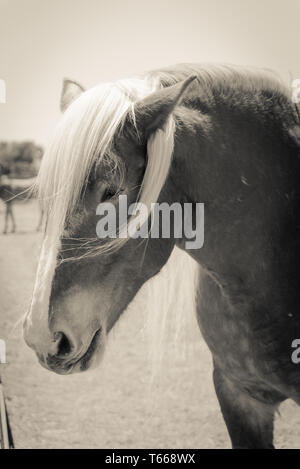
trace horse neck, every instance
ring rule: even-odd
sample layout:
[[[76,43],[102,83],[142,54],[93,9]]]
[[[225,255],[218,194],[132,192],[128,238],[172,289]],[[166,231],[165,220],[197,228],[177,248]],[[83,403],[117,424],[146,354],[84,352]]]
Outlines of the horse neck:
[[[280,252],[282,240],[286,238],[286,230],[295,232],[296,220],[286,213],[292,213],[299,196],[297,177],[299,173],[299,162],[297,156],[299,149],[293,140],[289,138],[286,128],[291,125],[292,115],[280,119],[274,108],[268,111],[268,118],[254,113],[250,103],[249,108],[233,109],[225,105],[205,114],[185,107],[179,111],[180,125],[177,129],[176,143],[170,178],[182,201],[203,202],[205,206],[204,245],[200,250],[189,252],[204,268],[218,278],[224,287],[237,288],[233,285],[250,285],[250,289],[261,281],[267,289],[270,283],[270,295],[272,289],[270,280],[274,267],[272,252]],[[286,273],[290,251],[287,255],[278,255],[278,264]]]

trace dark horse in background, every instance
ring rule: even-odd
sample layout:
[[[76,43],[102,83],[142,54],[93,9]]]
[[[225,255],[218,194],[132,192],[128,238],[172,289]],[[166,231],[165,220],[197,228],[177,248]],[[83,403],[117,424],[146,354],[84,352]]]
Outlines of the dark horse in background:
[[[86,370],[98,362],[104,348],[107,334],[143,284],[158,273],[178,247],[194,259],[198,266],[196,293],[198,323],[213,356],[215,389],[234,448],[273,448],[273,416],[280,403],[290,397],[300,405],[300,367],[291,360],[293,339],[300,338],[300,290],[299,286],[300,224],[300,146],[298,113],[290,97],[291,92],[272,72],[229,66],[182,65],[146,74],[143,78],[100,85],[86,91],[75,82],[65,82],[62,99],[64,114],[42,163],[39,178],[39,194],[44,198],[48,219],[30,311],[24,324],[25,340],[35,350],[42,366],[62,374]],[[172,232],[170,238],[113,240],[95,239],[95,229],[98,219],[96,208],[99,202],[110,201],[119,211],[118,194],[126,194],[130,204],[138,200],[148,206],[150,202],[205,204],[205,240],[202,249],[186,249],[185,238],[177,239]],[[182,281],[170,296],[176,302],[182,293],[186,271],[182,269]]]
[[[0,199],[4,202],[5,206],[5,220],[3,232],[5,235],[9,229],[9,218],[11,221],[11,232],[16,232],[16,224],[15,217],[13,211],[13,206],[16,202],[25,201],[33,194],[29,191],[34,184],[35,178],[20,179],[14,178],[9,178],[9,170],[5,168],[0,165]],[[39,221],[36,229],[38,231],[41,229],[43,220],[43,214],[41,209],[40,211]]]

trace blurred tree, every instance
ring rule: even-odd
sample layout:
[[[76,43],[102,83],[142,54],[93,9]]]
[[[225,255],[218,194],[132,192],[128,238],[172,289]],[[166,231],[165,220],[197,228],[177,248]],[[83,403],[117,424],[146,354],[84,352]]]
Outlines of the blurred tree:
[[[37,173],[43,153],[43,148],[31,141],[25,141],[21,142],[0,142],[0,163],[2,171],[8,172],[11,177],[20,178],[34,177]]]

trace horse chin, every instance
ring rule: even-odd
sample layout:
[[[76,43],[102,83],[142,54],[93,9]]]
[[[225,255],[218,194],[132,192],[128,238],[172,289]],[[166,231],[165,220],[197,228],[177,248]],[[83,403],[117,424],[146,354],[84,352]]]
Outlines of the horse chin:
[[[104,353],[105,347],[105,339],[104,334],[102,329],[100,328],[95,334],[91,342],[89,347],[85,353],[72,367],[70,372],[72,373],[81,372],[93,369],[97,367],[100,363],[102,359]]]

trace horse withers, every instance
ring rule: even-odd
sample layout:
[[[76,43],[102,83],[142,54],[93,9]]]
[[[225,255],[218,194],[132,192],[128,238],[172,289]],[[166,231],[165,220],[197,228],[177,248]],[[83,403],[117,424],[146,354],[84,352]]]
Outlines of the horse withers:
[[[47,226],[36,277],[31,307],[24,325],[25,340],[36,352],[40,362],[44,367],[61,374],[87,370],[99,362],[104,350],[107,335],[142,285],[160,272],[177,247],[194,259],[197,265],[195,295],[199,326],[213,356],[215,389],[234,448],[273,448],[273,414],[284,399],[291,398],[300,404],[300,375],[298,367],[291,359],[293,340],[300,336],[299,256],[300,252],[299,173],[299,119],[288,88],[271,72],[232,66],[182,65],[152,72],[140,78],[99,85],[86,91],[75,82],[65,81],[61,103],[64,113],[42,162],[38,178],[39,194],[47,212]],[[167,206],[191,204],[195,211],[199,201],[205,205],[205,240],[202,249],[188,249],[185,234],[178,238],[171,229],[169,236],[141,238],[134,236],[99,239],[96,235],[98,202],[111,204],[120,213],[119,195],[127,195],[128,204],[138,202],[148,208],[157,201]],[[185,295],[184,282],[175,285],[170,279],[170,291],[161,291],[163,305],[170,307]],[[182,280],[186,277],[185,269],[180,265]],[[124,234],[124,226],[117,225],[117,231]]]

